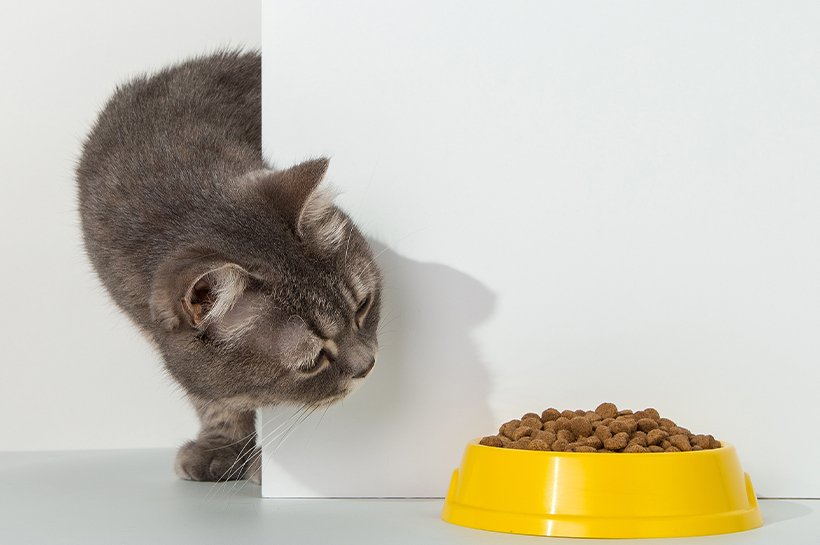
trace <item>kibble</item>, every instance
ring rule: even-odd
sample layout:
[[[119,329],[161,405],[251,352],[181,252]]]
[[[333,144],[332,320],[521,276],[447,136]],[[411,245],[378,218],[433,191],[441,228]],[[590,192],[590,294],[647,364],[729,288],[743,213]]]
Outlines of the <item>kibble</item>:
[[[541,419],[537,417],[533,418],[534,417],[529,417],[521,420],[521,427],[527,427],[531,428],[535,430],[542,430],[542,424]]]
[[[531,436],[533,432],[532,428],[522,425],[513,431],[511,438],[515,441],[517,441],[524,437]]]
[[[692,452],[720,448],[722,444],[711,435],[693,433],[668,418],[662,418],[656,409],[650,408],[634,411],[627,409],[619,409],[614,403],[602,403],[593,411],[578,409],[560,411],[551,407],[538,414],[534,412],[525,413],[520,419],[513,419],[500,426],[498,434],[481,438],[478,444],[497,448],[520,449],[539,451],[598,453],[641,453]]]
[[[640,431],[647,433],[652,430],[660,428],[658,424],[654,419],[644,417],[637,421],[637,426]]]
[[[566,449],[569,444],[569,442],[563,439],[557,439],[551,446],[553,451],[565,451]]]
[[[619,432],[614,435],[609,439],[603,442],[605,448],[615,451],[621,450],[625,448],[628,444],[629,439],[629,435],[625,432]]]
[[[510,439],[513,439],[512,435],[514,431],[518,428],[520,424],[520,420],[511,420],[501,426],[499,430],[500,434],[505,436]]]
[[[551,445],[557,438],[556,432],[548,431],[539,431],[533,436],[533,440],[539,440],[544,442],[548,445]]]
[[[578,437],[589,437],[592,433],[592,423],[584,416],[577,415],[570,422],[570,430]]]
[[[687,451],[691,450],[691,445],[689,440],[687,436],[680,434],[676,435],[670,436],[669,441],[673,447],[675,447],[681,451]]]
[[[541,418],[544,423],[555,420],[560,416],[560,412],[553,408],[550,408],[542,412]]]
[[[550,450],[550,445],[544,441],[539,439],[533,439],[529,444],[527,448],[531,450],[547,451]]]
[[[504,445],[501,440],[498,436],[487,436],[482,439],[479,444],[487,446],[499,447],[503,447]]]
[[[659,445],[662,441],[668,437],[668,433],[663,430],[658,428],[653,430],[649,431],[646,435],[647,444],[651,446],[654,445]]]
[[[623,449],[623,452],[628,453],[633,453],[650,452],[647,448],[636,443],[631,443]]]
[[[563,416],[561,416],[555,420],[555,427],[556,431],[565,429],[568,430],[570,429],[570,420]]]
[[[604,419],[613,418],[617,415],[618,411],[616,406],[612,403],[602,403],[594,410]]]

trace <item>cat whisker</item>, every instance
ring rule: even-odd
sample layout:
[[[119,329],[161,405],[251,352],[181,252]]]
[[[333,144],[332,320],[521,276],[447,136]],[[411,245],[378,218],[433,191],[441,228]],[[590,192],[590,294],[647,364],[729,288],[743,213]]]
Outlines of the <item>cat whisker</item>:
[[[236,471],[235,467],[239,464],[237,469],[243,469],[244,465],[243,458],[253,454],[253,448],[248,451],[247,449],[249,441],[256,438],[254,431],[251,438],[243,446],[233,463],[224,474],[217,479],[216,483],[222,482],[222,486],[214,486],[211,490],[214,494],[224,488],[229,479]],[[292,414],[285,419],[286,420],[265,436],[265,439],[289,423],[304,408],[297,408]],[[266,423],[266,427],[277,415],[273,415]],[[255,441],[252,447],[257,446]]]
[[[283,433],[278,436],[271,439],[268,443],[268,445],[273,443],[277,438],[283,436],[280,442],[274,450],[275,453],[291,433],[300,425],[311,416],[318,406],[314,402],[313,404],[305,405],[302,413],[292,425]],[[237,484],[241,481],[236,481],[228,492],[232,497],[248,483]],[[262,450],[267,446],[263,443],[255,454],[261,456]],[[261,471],[261,463],[260,467],[259,471]]]
[[[240,452],[234,460],[230,467],[215,481],[215,485],[210,490],[208,495],[210,496],[212,491],[215,496],[217,491],[221,491],[229,480],[237,471],[242,469],[243,464],[239,463],[244,456],[247,448],[251,444],[251,453],[253,450],[253,445],[251,442],[253,437],[248,439],[240,450]]]

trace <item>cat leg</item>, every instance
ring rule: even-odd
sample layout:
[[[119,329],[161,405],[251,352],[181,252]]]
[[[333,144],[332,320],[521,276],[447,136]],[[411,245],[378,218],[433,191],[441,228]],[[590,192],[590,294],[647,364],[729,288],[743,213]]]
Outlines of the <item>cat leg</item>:
[[[221,481],[236,480],[252,477],[253,472],[258,468],[259,449],[256,448],[255,411],[243,411],[227,407],[217,401],[207,402],[191,399],[201,420],[201,429],[196,439],[185,444],[178,451],[175,464],[175,472],[182,479],[198,481]]]

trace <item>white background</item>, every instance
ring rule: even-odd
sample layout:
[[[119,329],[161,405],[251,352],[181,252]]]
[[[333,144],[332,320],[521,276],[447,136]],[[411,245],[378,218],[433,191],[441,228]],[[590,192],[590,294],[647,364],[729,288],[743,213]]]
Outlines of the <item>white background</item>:
[[[820,496],[816,396],[820,365],[820,159],[820,6],[811,2],[594,2],[320,1],[280,0],[264,7],[264,134],[267,153],[280,167],[322,152],[333,156],[329,178],[344,191],[339,201],[374,238],[392,249],[380,255],[387,276],[387,324],[378,365],[359,392],[320,419],[312,416],[276,452],[284,413],[264,413],[269,440],[263,486],[265,495],[443,495],[466,442],[529,410],[593,407],[606,399],[631,408],[653,406],[685,426],[734,443],[761,496]]]
[[[94,1],[80,0],[69,2],[4,2],[0,24],[0,242],[0,410],[0,450],[148,447],[175,447],[198,432],[195,415],[164,373],[158,358],[109,300],[91,270],[82,249],[72,172],[85,133],[115,86],[132,75],[223,46],[260,45],[259,4],[253,0]]]

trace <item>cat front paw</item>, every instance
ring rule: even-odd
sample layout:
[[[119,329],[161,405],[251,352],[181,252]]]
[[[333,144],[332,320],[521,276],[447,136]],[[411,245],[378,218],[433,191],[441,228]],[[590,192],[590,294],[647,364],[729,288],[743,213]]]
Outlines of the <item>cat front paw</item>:
[[[259,457],[259,449],[252,448],[243,441],[236,444],[222,444],[217,440],[201,438],[195,441],[191,441],[182,446],[178,451],[175,463],[175,472],[181,478],[187,480],[212,482],[238,480],[248,478],[256,467],[256,461]]]

